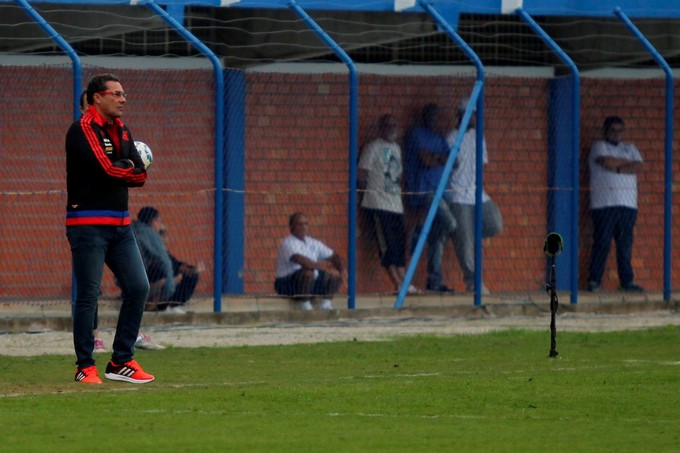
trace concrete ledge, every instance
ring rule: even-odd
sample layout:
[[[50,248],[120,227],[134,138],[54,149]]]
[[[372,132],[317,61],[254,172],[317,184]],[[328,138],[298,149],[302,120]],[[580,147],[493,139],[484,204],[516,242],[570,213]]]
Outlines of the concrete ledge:
[[[188,312],[184,314],[157,312],[145,312],[141,326],[200,325],[220,325],[224,326],[321,323],[346,319],[444,317],[470,319],[510,316],[543,316],[549,314],[549,298],[542,292],[538,297],[528,297],[521,301],[505,299],[501,296],[488,298],[489,302],[481,306],[473,306],[470,296],[449,296],[431,295],[409,298],[408,306],[398,309],[392,308],[393,296],[376,296],[372,299],[362,300],[361,308],[350,310],[345,308],[326,311],[302,311],[291,309],[289,303],[278,298],[238,299],[232,298],[228,304],[223,304],[223,312],[217,313],[212,312],[212,302],[206,299],[196,301],[187,307]],[[62,304],[46,307],[20,305],[12,311],[5,306],[0,313],[0,333],[39,332],[48,330],[71,331],[70,304]],[[608,300],[599,296],[575,305],[561,302],[557,313],[628,314],[640,312],[668,310],[674,312],[680,308],[677,301],[664,302],[642,294],[629,300],[618,296]],[[116,328],[118,308],[115,302],[101,301],[99,323],[100,328]],[[232,309],[227,312],[225,305]]]

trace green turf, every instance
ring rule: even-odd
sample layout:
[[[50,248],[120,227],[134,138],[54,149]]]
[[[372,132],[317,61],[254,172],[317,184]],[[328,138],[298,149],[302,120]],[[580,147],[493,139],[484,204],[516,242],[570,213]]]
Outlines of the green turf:
[[[230,451],[295,452],[440,451],[577,452],[680,451],[680,328],[670,327],[651,330],[610,333],[561,333],[558,338],[559,359],[548,359],[549,337],[545,332],[514,331],[475,336],[401,338],[386,342],[355,342],[306,345],[191,349],[174,348],[163,351],[140,351],[136,357],[158,380],[143,386],[106,381],[101,387],[73,383],[73,357],[53,356],[22,358],[0,356],[0,443],[2,451]]]

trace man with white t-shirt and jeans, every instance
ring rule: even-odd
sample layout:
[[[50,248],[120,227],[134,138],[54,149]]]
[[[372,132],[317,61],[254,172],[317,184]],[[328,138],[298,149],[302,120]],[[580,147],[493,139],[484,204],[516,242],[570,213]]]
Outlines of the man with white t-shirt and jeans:
[[[382,267],[385,269],[397,292],[401,289],[405,275],[405,233],[404,210],[401,194],[402,163],[401,148],[397,142],[399,128],[394,117],[389,114],[383,114],[378,121],[378,137],[368,143],[362,151],[358,166],[358,186],[365,191],[361,204],[374,229],[378,245]],[[422,293],[415,286],[409,285],[406,293],[411,294]]]
[[[475,235],[476,173],[476,145],[475,118],[473,114],[465,132],[451,177],[446,196],[452,212],[458,223],[458,227],[454,235],[454,246],[467,292],[474,291],[475,263],[474,249]],[[482,196],[482,237],[486,238],[494,236],[501,232],[504,227],[500,210],[484,190]],[[454,145],[459,128],[469,100],[465,99],[458,105],[458,126],[447,135],[447,143],[450,148]],[[488,160],[485,140],[483,146],[483,163],[487,164]],[[490,294],[488,288],[482,284],[480,292],[484,295]]]
[[[633,234],[638,212],[638,190],[637,173],[643,168],[643,159],[635,144],[621,142],[621,138],[624,128],[624,122],[619,116],[610,116],[605,119],[603,128],[605,139],[596,141],[592,146],[589,157],[590,181],[590,199],[594,233],[588,287],[588,291],[597,291],[600,287],[612,239],[616,242],[617,267],[621,290],[631,292],[644,292],[643,288],[634,283],[634,275],[631,262],[632,256]]]
[[[311,298],[318,296],[322,298],[318,306],[319,310],[331,310],[333,297],[346,279],[346,271],[342,259],[336,252],[321,241],[307,235],[308,223],[306,216],[301,212],[296,212],[289,217],[290,234],[282,241],[276,261],[276,271],[275,289],[278,294],[294,298],[299,304],[299,308],[305,311],[313,309]]]

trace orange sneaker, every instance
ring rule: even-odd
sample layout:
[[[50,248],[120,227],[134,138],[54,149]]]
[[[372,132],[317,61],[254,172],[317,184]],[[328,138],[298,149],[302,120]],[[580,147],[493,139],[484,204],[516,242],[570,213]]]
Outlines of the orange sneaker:
[[[84,383],[95,384],[102,384],[102,380],[99,378],[98,373],[96,366],[88,366],[90,367],[77,368],[75,374],[75,381]]]
[[[112,380],[140,384],[148,383],[154,380],[154,376],[143,371],[140,365],[135,360],[131,360],[123,364],[115,364],[111,359],[107,365],[105,375],[107,379]]]

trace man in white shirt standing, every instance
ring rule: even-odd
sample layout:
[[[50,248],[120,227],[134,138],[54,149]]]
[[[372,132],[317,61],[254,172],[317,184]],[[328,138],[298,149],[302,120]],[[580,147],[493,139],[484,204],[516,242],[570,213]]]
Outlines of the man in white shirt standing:
[[[276,262],[276,271],[275,289],[278,294],[291,297],[298,301],[300,309],[305,311],[314,309],[310,299],[316,296],[323,297],[317,307],[321,310],[332,310],[332,299],[346,279],[346,271],[342,259],[336,252],[321,241],[307,235],[309,223],[305,215],[301,212],[296,212],[289,217],[290,234],[281,243]]]
[[[612,239],[616,242],[617,267],[621,290],[632,292],[644,292],[643,288],[634,283],[634,275],[631,263],[632,257],[633,234],[638,212],[638,190],[637,173],[643,168],[643,159],[635,144],[621,142],[625,122],[618,116],[610,116],[605,119],[603,128],[605,139],[596,141],[593,145],[589,156],[591,213],[593,222],[593,240],[588,291],[597,291],[600,287]]]
[[[475,234],[476,148],[475,118],[473,114],[465,132],[451,177],[446,196],[452,212],[458,223],[458,227],[454,235],[454,244],[457,257],[467,292],[474,291],[475,264],[474,249]],[[483,190],[482,199],[482,238],[493,237],[503,230],[503,223],[500,211],[487,193]],[[458,105],[458,126],[447,135],[447,143],[450,148],[454,145],[462,119],[470,99],[465,99]],[[483,145],[483,162],[486,166],[488,161],[486,145],[484,140]],[[481,291],[483,295],[489,294],[488,288],[482,284]]]
[[[402,160],[400,147],[397,141],[399,128],[394,117],[388,113],[378,119],[378,137],[368,143],[362,151],[358,166],[358,186],[365,191],[361,204],[375,231],[382,266],[386,271],[396,291],[400,291],[405,275],[405,238],[404,209],[401,196]],[[417,294],[422,292],[410,284],[407,290],[408,294]]]

